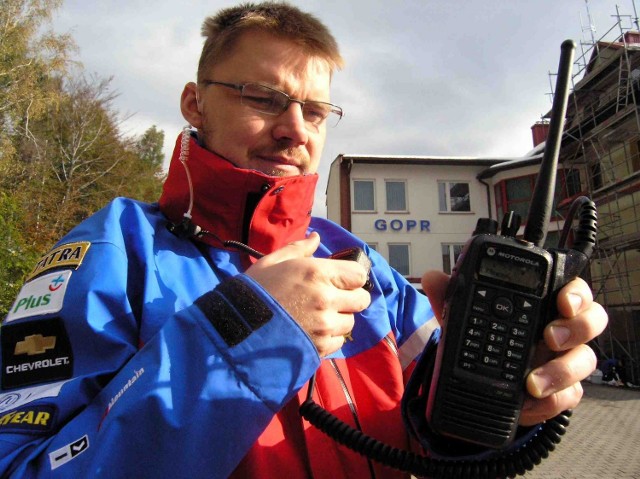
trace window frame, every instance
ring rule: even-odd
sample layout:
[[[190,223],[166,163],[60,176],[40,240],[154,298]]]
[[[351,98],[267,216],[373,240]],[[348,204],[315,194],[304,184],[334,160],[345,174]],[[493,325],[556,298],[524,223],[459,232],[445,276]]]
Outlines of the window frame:
[[[387,244],[388,256],[388,261],[390,266],[400,274],[405,277],[411,276],[411,243],[399,242],[393,242]],[[403,272],[394,265],[392,261],[391,252],[392,247],[399,247],[397,246],[405,247],[407,255],[406,259],[407,261],[407,272],[405,273]]]
[[[438,210],[439,214],[469,214],[473,212],[472,208],[471,193],[471,182],[466,180],[437,180],[438,188]],[[469,209],[467,210],[457,211],[452,209],[451,194],[452,185],[456,185],[457,184],[463,184],[467,185],[469,199],[468,197]],[[446,209],[442,209],[442,198],[441,194],[443,185],[444,187],[446,205]]]
[[[443,261],[443,271],[448,274],[451,274],[457,260],[465,244],[465,243],[455,243],[441,243],[441,253]],[[448,266],[445,262],[445,257],[444,250],[445,246],[448,250],[447,255]],[[457,256],[455,251],[456,247],[460,247]]]
[[[352,205],[351,205],[353,213],[377,213],[376,192],[376,180],[368,178],[354,178],[352,181]],[[372,185],[372,200],[373,202],[372,209],[356,209],[356,183],[368,183]]]
[[[498,221],[501,221],[504,213],[511,210],[516,211],[512,206],[513,204],[520,205],[525,205],[528,213],[538,173],[538,172],[504,179],[494,185],[494,199]],[[582,187],[579,171],[574,169],[566,168],[561,168],[557,171],[556,180],[556,186],[554,198],[554,206],[550,219],[554,221],[561,220],[562,216],[556,213],[558,204],[564,200],[572,197],[579,193]],[[514,200],[509,199],[507,193],[507,184],[511,181],[524,179],[525,178],[529,180],[530,194]],[[525,225],[528,218],[525,212],[522,218],[522,225]]]
[[[403,179],[385,179],[385,202],[386,212],[395,213],[405,213],[409,211],[408,204],[408,199],[407,190],[408,192],[407,184],[407,180]],[[389,208],[389,192],[387,186],[392,183],[402,184],[404,188],[403,191],[403,195],[404,209],[393,209]]]

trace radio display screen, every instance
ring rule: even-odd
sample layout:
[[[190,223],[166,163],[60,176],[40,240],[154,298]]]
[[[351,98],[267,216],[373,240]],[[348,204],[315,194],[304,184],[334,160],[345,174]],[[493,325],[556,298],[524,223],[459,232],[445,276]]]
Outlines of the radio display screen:
[[[541,286],[541,272],[539,266],[527,264],[520,264],[515,261],[507,261],[488,256],[484,256],[481,261],[478,273],[487,278],[499,280],[503,282],[513,284],[535,291]]]

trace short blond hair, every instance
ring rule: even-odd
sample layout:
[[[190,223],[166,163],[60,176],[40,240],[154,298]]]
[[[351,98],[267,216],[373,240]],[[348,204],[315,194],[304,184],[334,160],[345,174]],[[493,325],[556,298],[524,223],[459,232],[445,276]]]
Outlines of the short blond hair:
[[[198,82],[202,82],[207,72],[210,68],[224,59],[226,54],[232,51],[236,41],[241,34],[250,29],[258,29],[294,41],[310,53],[325,59],[329,64],[331,71],[342,68],[344,64],[337,43],[327,27],[314,16],[284,2],[268,1],[260,3],[247,3],[221,10],[218,14],[206,18],[202,27],[202,31],[205,41],[199,62],[197,76]]]

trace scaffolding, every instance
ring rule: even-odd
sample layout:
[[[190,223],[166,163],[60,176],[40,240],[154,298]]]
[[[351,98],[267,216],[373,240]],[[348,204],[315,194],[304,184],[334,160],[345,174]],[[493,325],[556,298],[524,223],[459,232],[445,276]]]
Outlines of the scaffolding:
[[[589,277],[596,300],[604,306],[609,315],[609,327],[595,342],[594,346],[602,359],[616,358],[622,361],[628,380],[636,384],[640,383],[640,107],[640,37],[637,16],[622,15],[616,5],[616,22],[598,41],[592,39],[591,43],[580,42],[581,53],[576,55],[569,105],[559,161],[564,168],[579,172],[583,193],[594,200],[598,209],[599,229]]]

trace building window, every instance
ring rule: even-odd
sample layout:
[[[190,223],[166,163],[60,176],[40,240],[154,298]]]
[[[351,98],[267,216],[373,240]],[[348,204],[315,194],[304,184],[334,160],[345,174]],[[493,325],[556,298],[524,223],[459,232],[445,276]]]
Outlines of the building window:
[[[530,202],[534,191],[537,174],[508,179],[499,183],[495,186],[495,192],[497,216],[499,222],[506,212],[513,211],[520,215],[523,224],[525,224],[528,217],[530,206]],[[552,219],[558,219],[558,215],[556,212],[556,205],[561,201],[576,195],[581,191],[580,178],[578,170],[559,170],[556,177],[556,183]]]
[[[438,182],[439,194],[439,212],[470,212],[470,194],[469,183],[461,182]]]
[[[354,194],[354,211],[375,211],[375,185],[374,180],[354,180],[353,184]]]
[[[378,251],[378,244],[376,243],[367,243],[367,245],[371,250]]]
[[[582,189],[579,170],[575,169],[570,169],[568,170],[561,170],[561,182],[557,187],[562,187],[566,194],[560,198],[571,197],[580,193]],[[562,182],[562,177],[564,177],[564,181]],[[558,196],[558,192],[556,192],[556,196]]]
[[[409,249],[409,244],[388,244],[389,256],[389,262],[390,266],[394,268],[397,272],[405,276],[409,276],[410,272]]]
[[[442,244],[443,271],[448,274],[451,274],[453,267],[457,261],[460,254],[463,248],[464,244]]]
[[[529,205],[533,192],[535,181],[535,175],[532,175],[524,177],[507,180],[505,184],[507,201],[507,207],[504,211],[513,211],[521,217],[524,224],[528,215]]]
[[[385,182],[386,192],[386,211],[407,211],[406,192],[406,181],[393,181],[389,180]]]

